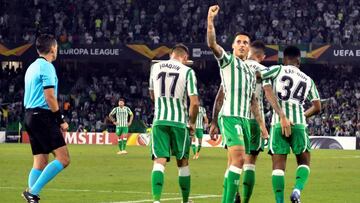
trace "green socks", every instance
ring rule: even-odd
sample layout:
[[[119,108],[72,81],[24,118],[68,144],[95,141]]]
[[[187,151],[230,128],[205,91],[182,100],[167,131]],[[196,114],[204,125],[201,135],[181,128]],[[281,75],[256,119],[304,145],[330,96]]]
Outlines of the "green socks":
[[[196,145],[194,144],[192,144],[192,148],[193,154],[196,154]]]
[[[226,193],[222,195],[226,195],[226,199],[225,202],[228,203],[233,203],[235,199],[236,192],[238,191],[239,184],[241,171],[242,171],[241,169],[235,166],[231,165],[228,170],[227,184]]]
[[[222,201],[220,202],[225,203],[226,203],[226,199],[227,187],[228,171],[228,169],[227,169],[224,176],[223,188],[223,192]]]
[[[284,171],[279,169],[274,169],[272,173],[272,181],[273,191],[275,195],[275,197],[276,203],[284,203],[284,186],[285,182],[284,175]]]
[[[179,185],[181,190],[183,201],[185,203],[189,201],[190,190],[191,184],[190,171],[189,166],[185,166],[183,167],[179,167]]]
[[[127,143],[127,138],[123,138],[122,144],[122,148],[125,152]]]
[[[201,147],[200,143],[197,148],[197,152],[200,152],[201,148]]]
[[[251,164],[244,164],[243,168],[244,170],[242,194],[242,198],[243,198],[242,202],[244,203],[248,203],[252,194],[255,182],[255,165]]]
[[[152,176],[151,175],[152,192],[153,200],[156,201],[160,201],[162,190],[164,182],[164,172],[165,168],[163,165],[156,163],[155,163],[153,167]]]
[[[118,138],[118,146],[120,151],[123,151],[123,142],[121,138]]]
[[[165,168],[162,164],[155,163],[153,167],[152,176],[151,175],[152,192],[153,200],[156,201],[160,201],[163,186],[164,182],[164,174]],[[189,201],[190,189],[191,182],[189,165],[184,167],[179,167],[179,185],[181,190],[183,201],[185,203]]]
[[[200,152],[201,149],[201,145],[199,144],[197,148],[195,144],[192,144],[192,148],[193,154],[196,154],[196,152]]]
[[[272,179],[273,191],[275,195],[275,197],[276,203],[283,203],[284,201],[284,184],[285,186],[284,171],[282,170],[277,169],[272,171]],[[296,190],[300,193],[301,189],[302,191],[306,183],[308,179],[310,172],[310,170],[309,166],[305,165],[301,165],[297,167],[296,176],[296,180],[294,190]]]
[[[295,187],[293,188],[300,190],[300,191],[303,190],[304,186],[306,183],[308,179],[310,173],[310,169],[309,166],[305,165],[299,165],[296,172],[296,178]]]

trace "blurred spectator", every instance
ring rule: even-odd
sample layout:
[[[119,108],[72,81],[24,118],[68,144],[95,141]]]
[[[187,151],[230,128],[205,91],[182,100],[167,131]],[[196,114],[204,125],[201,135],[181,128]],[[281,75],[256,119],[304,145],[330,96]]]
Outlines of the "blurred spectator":
[[[179,41],[186,42],[205,42],[207,12],[212,1],[203,0],[191,1],[187,0],[169,1],[141,1],[137,0],[129,1],[117,0],[95,1],[75,0],[66,2],[62,0],[49,2],[40,0],[22,2],[17,5],[23,13],[10,24],[21,25],[21,30],[16,26],[9,26],[10,17],[6,9],[6,4],[0,10],[0,40],[11,41],[29,41],[34,30],[53,32],[58,38],[64,32],[72,35],[73,43],[77,42],[90,44],[95,43],[130,43],[137,42],[158,43]],[[360,1],[325,0],[289,0],[281,1],[245,0],[239,1],[225,0],[220,2],[221,9],[216,21],[217,35],[220,42],[224,43],[237,31],[245,30],[270,44],[309,43],[330,43],[337,44],[346,43],[359,44],[360,23]]]

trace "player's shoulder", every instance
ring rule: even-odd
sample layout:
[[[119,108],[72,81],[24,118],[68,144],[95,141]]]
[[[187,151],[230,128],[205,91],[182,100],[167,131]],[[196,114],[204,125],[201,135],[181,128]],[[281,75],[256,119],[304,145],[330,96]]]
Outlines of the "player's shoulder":
[[[246,60],[244,61],[246,65],[247,65],[251,68],[255,69],[255,71],[259,71],[267,68],[267,67],[258,62],[257,61],[248,59],[249,60]]]
[[[273,65],[265,68],[269,69],[268,70],[280,69],[285,66],[280,64],[279,64],[277,65]]]
[[[55,74],[55,68],[53,64],[45,60],[39,59],[37,60],[37,64],[40,68],[41,72],[49,73],[54,74]]]

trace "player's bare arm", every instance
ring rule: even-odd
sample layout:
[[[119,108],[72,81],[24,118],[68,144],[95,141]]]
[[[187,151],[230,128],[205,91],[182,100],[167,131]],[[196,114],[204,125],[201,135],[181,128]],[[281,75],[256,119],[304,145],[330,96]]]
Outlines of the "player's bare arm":
[[[193,95],[189,97],[190,99],[189,117],[190,133],[190,135],[194,135],[196,126],[196,120],[199,110],[200,103],[197,95]]]
[[[152,90],[149,91],[150,97],[150,98],[154,103],[154,91]]]
[[[289,137],[291,134],[291,123],[284,113],[280,107],[277,99],[273,91],[272,86],[273,85],[266,85],[263,87],[264,93],[265,91],[265,96],[268,101],[273,109],[278,114],[280,118],[280,122],[282,130],[282,134],[283,134],[287,137]]]
[[[216,39],[216,34],[214,24],[214,19],[217,15],[220,9],[221,8],[217,5],[215,5],[210,7],[209,8],[207,22],[207,42],[208,46],[213,52],[216,57],[221,57],[222,53],[222,48],[217,44]]]
[[[128,124],[128,127],[130,127],[132,123],[134,116],[134,114],[131,114],[130,117]]]
[[[108,116],[110,121],[115,125],[117,124],[114,118],[113,119],[113,115],[111,112]]]
[[[209,122],[209,120],[207,116],[206,115],[205,113],[204,118],[204,128],[207,129]]]
[[[306,110],[304,114],[306,118],[308,118],[314,115],[319,113],[321,110],[321,104],[320,100],[315,100],[313,101],[312,102],[312,106],[308,109]]]
[[[269,135],[268,136],[268,131],[267,131],[265,123],[264,118],[262,118],[260,111],[259,105],[256,97],[255,94],[253,94],[251,100],[251,107],[250,105],[251,111],[254,115],[254,116],[260,127],[262,136],[265,139],[267,139]]]
[[[213,107],[212,115],[212,119],[209,132],[211,139],[216,139],[215,136],[216,135],[219,133],[218,124],[218,115],[223,104],[224,97],[224,93],[222,87],[223,86],[220,86],[216,96],[215,101]]]

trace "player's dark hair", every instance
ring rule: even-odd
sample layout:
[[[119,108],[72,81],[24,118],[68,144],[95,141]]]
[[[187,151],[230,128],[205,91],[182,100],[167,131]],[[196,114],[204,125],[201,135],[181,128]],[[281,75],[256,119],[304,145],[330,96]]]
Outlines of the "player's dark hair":
[[[54,46],[57,42],[54,36],[50,34],[41,34],[36,40],[36,48],[39,53],[44,54],[48,54],[50,51],[52,46]]]
[[[250,34],[248,32],[242,31],[241,32],[237,32],[234,36],[233,42],[235,40],[237,36],[242,35],[247,36],[247,38],[248,36],[250,43],[252,39]]]
[[[265,52],[266,46],[264,42],[260,40],[256,40],[251,43],[251,47],[261,50]]]
[[[179,43],[177,44],[173,47],[171,52],[175,52],[173,51],[180,49],[186,52],[188,56],[189,54],[189,50],[187,46],[182,43]]]
[[[293,58],[301,57],[301,52],[299,48],[295,46],[291,45],[289,46],[287,46],[284,50],[284,57],[288,57]]]
[[[120,98],[119,101],[125,102],[125,99],[124,98]]]

